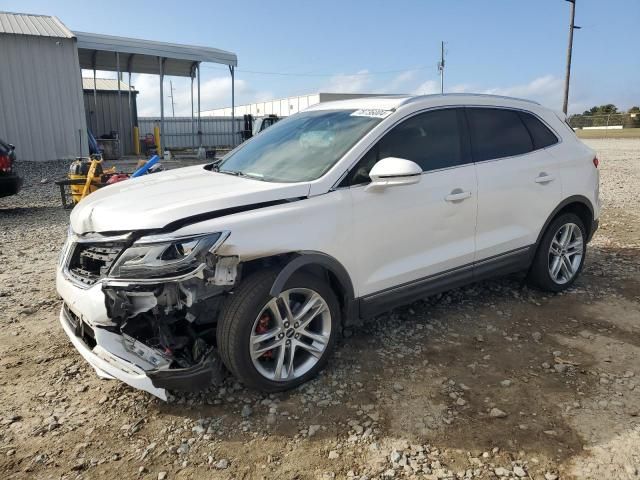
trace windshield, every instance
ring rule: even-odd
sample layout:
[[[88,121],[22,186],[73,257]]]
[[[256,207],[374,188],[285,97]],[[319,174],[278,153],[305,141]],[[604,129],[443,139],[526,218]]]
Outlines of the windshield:
[[[354,110],[320,110],[300,113],[278,122],[247,142],[219,163],[216,168],[219,172],[249,177],[272,182],[298,182],[314,180],[320,177],[334,165],[356,142],[382,120],[380,118],[356,115]]]

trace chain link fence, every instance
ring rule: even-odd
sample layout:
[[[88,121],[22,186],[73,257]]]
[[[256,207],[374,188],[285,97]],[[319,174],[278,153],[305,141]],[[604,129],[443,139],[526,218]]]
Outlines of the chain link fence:
[[[613,114],[595,115],[586,115],[580,114],[570,116],[568,120],[570,125],[575,129],[609,129],[632,128],[640,128],[640,113],[611,113]]]

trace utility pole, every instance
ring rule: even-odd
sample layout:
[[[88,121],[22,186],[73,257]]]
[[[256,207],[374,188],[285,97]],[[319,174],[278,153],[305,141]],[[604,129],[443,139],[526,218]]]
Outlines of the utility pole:
[[[444,75],[445,61],[444,54],[445,56],[444,49],[444,41],[442,41],[441,44],[441,59],[439,63],[438,61],[438,69],[440,73],[441,87],[441,94],[445,93],[444,92]]]
[[[174,93],[174,89],[172,85],[172,80],[170,80],[170,93],[167,97],[171,98],[172,111],[172,117],[176,118],[175,117],[175,110]]]
[[[580,29],[581,27],[574,25],[575,13],[575,4],[576,0],[566,0],[571,4],[570,12],[569,38],[568,42],[567,59],[565,81],[564,93],[563,108],[563,112],[567,115],[568,105],[569,91],[570,77],[572,56],[573,38],[573,33],[575,29]]]

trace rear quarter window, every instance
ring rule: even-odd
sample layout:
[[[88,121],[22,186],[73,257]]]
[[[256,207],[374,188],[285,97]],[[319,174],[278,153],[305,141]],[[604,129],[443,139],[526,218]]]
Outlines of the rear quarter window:
[[[530,152],[534,149],[531,136],[525,125],[516,111],[506,109],[480,108],[466,108],[472,146],[473,158],[475,162],[524,154]]]
[[[531,135],[533,143],[534,149],[538,149],[545,148],[558,143],[558,139],[554,133],[537,118],[533,115],[525,112],[519,112],[520,117]]]

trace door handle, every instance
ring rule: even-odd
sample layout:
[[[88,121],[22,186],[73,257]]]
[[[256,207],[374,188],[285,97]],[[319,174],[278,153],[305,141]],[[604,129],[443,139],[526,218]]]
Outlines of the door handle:
[[[541,172],[537,178],[536,176],[535,182],[541,184],[545,184],[551,182],[556,179],[554,175],[550,175],[543,172],[542,173]]]
[[[469,191],[463,191],[460,189],[455,189],[449,194],[444,198],[448,202],[452,202],[461,201],[471,197],[472,193]]]

